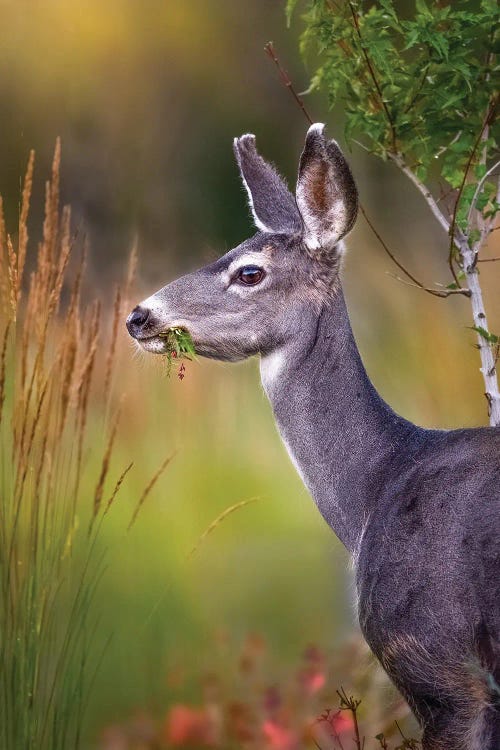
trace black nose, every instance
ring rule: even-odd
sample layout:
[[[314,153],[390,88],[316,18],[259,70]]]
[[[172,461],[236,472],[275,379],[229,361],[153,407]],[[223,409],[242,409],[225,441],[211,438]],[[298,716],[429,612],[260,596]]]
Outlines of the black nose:
[[[137,336],[148,322],[150,315],[150,310],[148,309],[136,306],[127,319],[126,323],[129,333],[133,336]]]

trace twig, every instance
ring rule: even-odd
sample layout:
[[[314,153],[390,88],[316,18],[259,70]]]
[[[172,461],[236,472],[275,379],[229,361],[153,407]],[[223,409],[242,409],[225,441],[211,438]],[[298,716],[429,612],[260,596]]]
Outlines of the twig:
[[[326,709],[316,720],[313,724],[319,724],[323,723],[327,725],[330,732],[330,735],[338,746],[340,750],[344,750],[344,748],[340,737],[335,727],[335,720],[340,714],[342,709],[337,710],[333,715],[332,709]],[[313,737],[315,744],[319,745]]]
[[[500,261],[500,257],[496,257],[494,258],[482,259],[478,259],[478,263],[496,262]]]
[[[353,721],[355,734],[355,744],[357,750],[363,750],[364,746],[364,739],[361,740],[357,715],[357,710],[361,702],[360,700],[356,700],[353,696],[348,696],[342,686],[340,689],[336,691],[340,699],[340,708],[344,710],[349,710],[351,713]]]
[[[488,126],[492,116],[495,110],[497,102],[495,98],[491,103],[478,135],[468,158],[461,183],[457,195],[454,206],[452,218],[449,230],[450,241],[448,257],[448,264],[457,284],[459,285],[453,266],[453,258],[455,246],[457,243],[460,251],[462,246],[457,242],[455,237],[457,215],[459,206],[470,168],[475,154],[482,140],[484,131]]]
[[[406,163],[401,155],[388,152],[388,156],[414,184],[425,199],[433,214],[447,234],[450,234],[450,225],[448,221],[441,211],[436,200],[426,185],[422,183],[414,172]],[[453,257],[449,262],[450,270],[457,287],[461,286],[453,265]]]
[[[384,99],[382,91],[377,79],[374,68],[368,55],[364,44],[360,29],[358,16],[353,4],[349,0],[349,5],[357,34],[359,39],[362,52],[373,82],[378,94],[381,103],[386,115],[391,132],[393,151],[397,154],[397,144],[395,126],[390,112]]]
[[[434,155],[434,158],[438,159],[441,155],[447,151],[454,143],[458,142],[462,134],[462,130],[459,130],[450,142],[449,144],[441,147],[438,150]]]
[[[443,185],[444,184],[440,183],[440,189],[441,193],[439,197],[439,198],[436,199],[436,203],[439,203],[444,201],[450,196],[453,191],[453,188],[449,188],[448,190],[445,190]]]
[[[417,750],[417,741],[411,738],[406,737],[401,728],[397,720],[395,720],[395,724],[401,737],[404,743],[400,746],[401,750]]]
[[[404,110],[404,113],[408,113],[412,108],[417,100],[421,92],[423,87],[430,67],[430,63],[427,63],[425,67],[419,83],[412,98],[409,103]]]
[[[467,295],[467,290],[461,288],[452,290],[436,290],[427,287],[411,274],[396,257],[389,248],[368,217],[364,208],[360,205],[360,209],[368,225],[387,254],[395,264],[413,283],[411,286],[415,286],[428,293],[434,296],[445,298],[453,294],[463,294]],[[394,276],[397,280],[405,281],[399,277]]]
[[[414,284],[394,274],[389,274],[395,279],[400,282],[408,286],[419,289],[426,292],[431,294],[442,298],[446,298],[453,295],[461,295],[469,297],[471,296],[471,291],[465,288],[436,290],[431,288],[424,287],[419,284]]]
[[[473,210],[478,197],[479,193],[488,177],[500,166],[500,159],[486,172],[478,184],[471,203],[468,214],[467,219],[467,224],[469,224],[471,219]]]
[[[375,736],[375,738],[379,743],[380,747],[384,750],[389,750],[389,747],[386,740],[384,735],[383,734],[379,734]]]
[[[273,42],[269,41],[264,47],[266,53],[276,65],[283,83],[289,90],[300,108],[311,125],[312,125],[314,121],[310,116],[302,100],[297,93],[287,72],[281,65],[276,53]]]
[[[500,356],[500,342],[499,342],[496,347],[495,353],[494,356],[494,362],[492,374],[495,372]]]

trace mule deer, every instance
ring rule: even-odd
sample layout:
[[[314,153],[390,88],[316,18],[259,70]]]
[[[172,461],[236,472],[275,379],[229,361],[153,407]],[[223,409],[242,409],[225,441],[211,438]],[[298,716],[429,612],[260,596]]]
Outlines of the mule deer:
[[[354,558],[360,625],[367,642],[422,724],[424,750],[500,749],[500,428],[485,428],[444,431],[423,429],[398,416],[377,394],[365,371],[353,337],[341,287],[340,270],[344,249],[342,239],[353,227],[357,212],[357,192],[350,169],[336,142],[326,138],[322,124],[310,127],[301,158],[295,199],[277,172],[257,154],[254,136],[246,134],[234,141],[234,150],[258,233],[210,265],[169,284],[137,306],[126,321],[130,333],[146,351],[162,353],[166,342],[160,335],[172,326],[188,329],[199,355],[231,362],[259,354],[262,381],[287,450],[322,514]]]

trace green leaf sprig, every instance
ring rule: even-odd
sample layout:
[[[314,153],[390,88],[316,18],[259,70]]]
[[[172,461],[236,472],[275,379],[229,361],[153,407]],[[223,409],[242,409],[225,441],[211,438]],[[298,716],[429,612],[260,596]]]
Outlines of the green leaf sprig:
[[[185,365],[182,360],[186,359],[192,361],[196,355],[195,348],[191,337],[188,331],[182,328],[174,327],[160,334],[165,343],[165,356],[167,364],[167,369],[166,373],[169,378],[175,363],[181,362],[177,374],[178,377],[181,381],[185,376]]]

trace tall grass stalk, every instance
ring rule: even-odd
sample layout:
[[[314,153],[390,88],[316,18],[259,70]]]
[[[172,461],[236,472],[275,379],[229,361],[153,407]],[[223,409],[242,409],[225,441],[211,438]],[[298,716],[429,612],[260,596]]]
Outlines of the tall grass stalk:
[[[65,750],[78,747],[90,676],[97,665],[88,662],[94,647],[96,620],[91,604],[103,567],[98,537],[102,519],[121,486],[128,468],[114,477],[110,490],[106,489],[119,413],[110,400],[114,363],[116,329],[127,299],[135,258],[124,289],[116,292],[110,342],[105,340],[98,301],[85,306],[80,299],[85,256],[74,258],[76,241],[71,233],[70,208],[60,208],[59,187],[60,145],[56,144],[51,177],[46,186],[45,213],[42,238],[35,258],[29,256],[28,220],[34,168],[34,153],[30,155],[23,188],[17,232],[8,234],[0,199],[0,602],[0,747],[10,750]],[[103,444],[90,443],[87,429],[90,403],[109,416],[110,429],[104,428]],[[95,370],[103,361],[105,369],[105,389],[94,388]],[[82,479],[85,473],[85,487],[95,486],[94,497],[82,489]]]

